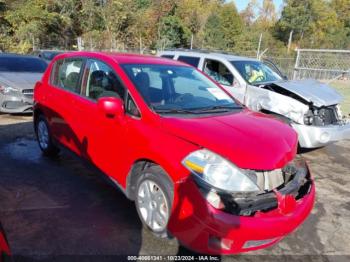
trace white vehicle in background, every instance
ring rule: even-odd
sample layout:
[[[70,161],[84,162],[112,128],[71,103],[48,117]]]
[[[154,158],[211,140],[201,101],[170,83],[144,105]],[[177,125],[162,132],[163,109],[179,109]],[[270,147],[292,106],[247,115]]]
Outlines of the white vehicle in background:
[[[295,129],[299,136],[299,144],[301,148],[315,148],[324,146],[330,143],[345,139],[350,139],[350,122],[342,116],[339,105],[343,98],[337,91],[327,85],[314,80],[287,80],[274,64],[250,58],[237,56],[229,54],[200,51],[183,50],[177,51],[163,51],[158,53],[158,56],[181,61],[191,65],[206,73],[223,87],[239,101],[252,110],[274,115],[290,125]]]

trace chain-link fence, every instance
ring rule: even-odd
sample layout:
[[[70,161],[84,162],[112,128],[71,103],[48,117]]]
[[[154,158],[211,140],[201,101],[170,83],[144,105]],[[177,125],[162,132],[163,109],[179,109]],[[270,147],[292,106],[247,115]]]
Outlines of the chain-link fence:
[[[280,71],[289,79],[293,79],[294,69],[295,62],[295,58],[293,57],[289,57],[271,56],[266,56],[266,60],[268,60],[270,61],[277,66]]]
[[[293,78],[296,79],[301,79],[310,78],[322,80],[329,80],[338,78],[349,79],[350,75],[350,50],[337,50],[315,49],[298,49],[297,54]]]
[[[275,64],[288,79],[304,79],[311,78],[321,80],[343,79],[348,81],[350,78],[350,50],[338,50],[316,49],[297,49],[296,52],[291,52],[289,55],[267,51],[260,56],[261,59],[266,59]],[[142,39],[133,46],[127,46],[122,42],[113,41],[111,44],[102,36],[96,38],[90,37],[81,37],[77,39],[75,47],[76,50],[87,50],[96,51],[119,52],[138,53],[149,54],[155,54],[156,50],[149,48],[146,43],[142,43]],[[38,49],[55,49],[55,43],[51,42],[40,43],[37,41],[32,44]],[[257,56],[257,51],[252,49],[242,52],[234,53],[237,55],[256,58]]]

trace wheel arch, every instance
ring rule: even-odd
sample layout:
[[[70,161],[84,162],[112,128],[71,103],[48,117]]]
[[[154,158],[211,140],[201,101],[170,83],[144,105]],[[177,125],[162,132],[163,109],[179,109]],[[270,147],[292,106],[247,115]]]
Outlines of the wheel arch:
[[[168,172],[166,171],[162,165],[150,159],[144,158],[135,161],[132,165],[126,179],[126,188],[125,192],[127,197],[131,200],[135,200],[135,198],[136,184],[140,176],[142,171],[151,166],[159,166],[163,171],[165,175],[165,178],[169,181],[173,188],[174,181],[173,183],[173,181],[170,177]]]
[[[43,111],[39,108],[35,108],[33,114],[33,119],[34,129],[36,129],[36,123],[40,115],[44,115]]]

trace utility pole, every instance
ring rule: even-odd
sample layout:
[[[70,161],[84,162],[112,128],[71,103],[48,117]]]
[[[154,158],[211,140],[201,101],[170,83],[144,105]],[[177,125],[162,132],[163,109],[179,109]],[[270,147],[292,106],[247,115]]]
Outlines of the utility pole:
[[[36,37],[32,36],[32,47],[33,51],[36,51],[35,42],[35,38]]]
[[[143,53],[142,48],[142,38],[140,34],[139,40],[140,52],[141,55]]]
[[[194,37],[192,32],[191,38],[191,42],[190,47],[191,51],[193,48],[193,37]]]
[[[289,54],[292,41],[293,34],[293,30],[291,30],[289,37],[288,43],[288,47],[287,52]]]
[[[257,59],[259,59],[260,49],[261,48],[262,36],[263,35],[261,32],[258,45],[257,54]]]
[[[77,38],[77,43],[78,51],[84,50],[83,49],[82,38],[80,37]]]

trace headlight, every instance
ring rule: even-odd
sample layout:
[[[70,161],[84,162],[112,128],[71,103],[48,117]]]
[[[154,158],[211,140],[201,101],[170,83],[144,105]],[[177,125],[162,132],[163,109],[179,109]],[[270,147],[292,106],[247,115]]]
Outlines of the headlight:
[[[215,188],[231,192],[248,192],[259,191],[258,187],[245,173],[245,171],[237,167],[232,163],[228,161],[220,156],[210,151],[205,149],[201,149],[190,154],[184,159],[182,163],[186,168],[206,182]]]
[[[311,110],[307,110],[309,111],[303,116],[304,124],[308,125],[312,125],[314,121],[314,115],[312,111]]]
[[[10,92],[17,92],[20,91],[16,88],[12,88],[14,87],[0,85],[0,93],[5,94],[9,93]]]

